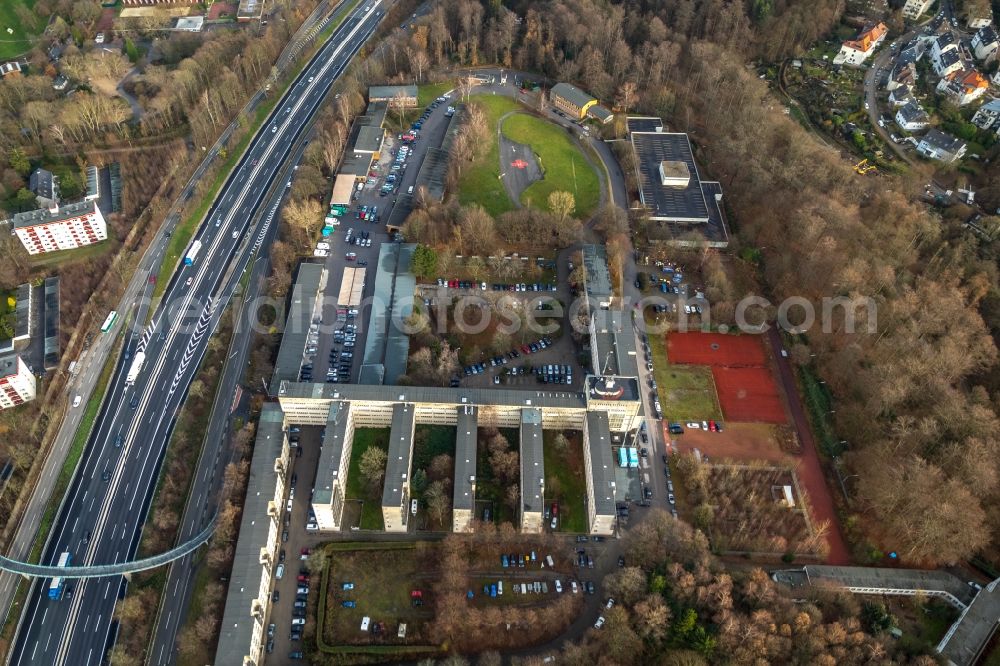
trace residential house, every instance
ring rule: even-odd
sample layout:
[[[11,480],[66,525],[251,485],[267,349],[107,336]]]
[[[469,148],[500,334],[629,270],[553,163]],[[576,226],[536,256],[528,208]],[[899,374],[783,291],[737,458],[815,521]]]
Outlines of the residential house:
[[[0,77],[5,77],[12,74],[17,75],[21,73],[21,64],[17,61],[10,61],[0,65]]]
[[[891,92],[888,99],[891,104],[895,107],[900,107],[914,100],[910,90],[904,87],[898,87]]]
[[[996,32],[991,26],[985,26],[977,31],[971,42],[972,50],[976,58],[982,62],[986,62],[995,56],[1000,45]]]
[[[927,128],[929,124],[929,117],[920,105],[915,101],[912,101],[899,108],[895,116],[896,123],[903,129],[909,132],[921,131]]]
[[[866,26],[855,40],[848,40],[843,43],[839,53],[834,57],[833,64],[859,65],[869,58],[886,37],[888,30],[884,23]]]
[[[570,84],[561,82],[554,85],[549,94],[550,100],[555,108],[577,120],[583,119],[590,108],[597,104],[597,99]]]
[[[67,87],[69,82],[67,78],[63,74],[58,74],[53,81],[52,87],[56,90],[61,91]]]
[[[36,199],[39,206],[47,207],[58,203],[59,197],[58,184],[54,176],[50,171],[39,168],[30,174],[29,179],[29,190],[36,195]]]
[[[905,19],[911,20],[915,20],[928,11],[934,0],[906,0],[906,1],[902,9],[902,13]]]
[[[917,80],[917,70],[914,62],[908,62],[897,64],[890,73],[887,81],[886,88],[889,92],[901,88],[911,92]]]
[[[960,56],[959,50],[951,33],[949,32],[937,37],[932,44],[931,49],[931,53],[935,70],[939,77],[943,77],[963,67]]]
[[[989,82],[977,71],[973,69],[963,69],[949,74],[942,78],[937,87],[937,91],[947,96],[960,106],[970,103],[983,95],[989,87]]]
[[[986,130],[996,129],[1000,123],[1000,99],[995,98],[988,101],[979,108],[971,120],[972,123],[981,129]]]
[[[917,152],[928,158],[950,163],[954,162],[963,157],[967,149],[967,144],[962,140],[936,129],[930,129],[917,145]]]

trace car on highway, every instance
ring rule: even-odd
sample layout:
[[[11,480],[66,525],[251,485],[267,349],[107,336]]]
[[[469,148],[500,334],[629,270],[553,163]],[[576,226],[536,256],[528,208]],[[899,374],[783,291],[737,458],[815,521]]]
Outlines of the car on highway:
[[[273,126],[272,127],[271,132],[274,133],[277,131],[277,126],[275,125]]]
[[[185,285],[186,286],[191,286],[191,285],[193,281],[193,277],[190,277],[186,280]]]

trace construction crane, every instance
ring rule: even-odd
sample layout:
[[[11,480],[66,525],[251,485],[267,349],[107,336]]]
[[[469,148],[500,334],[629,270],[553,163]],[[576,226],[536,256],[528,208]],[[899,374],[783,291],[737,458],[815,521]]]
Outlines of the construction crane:
[[[854,166],[854,170],[860,175],[864,175],[872,171],[877,169],[876,165],[872,165],[868,164],[868,159],[866,158]]]

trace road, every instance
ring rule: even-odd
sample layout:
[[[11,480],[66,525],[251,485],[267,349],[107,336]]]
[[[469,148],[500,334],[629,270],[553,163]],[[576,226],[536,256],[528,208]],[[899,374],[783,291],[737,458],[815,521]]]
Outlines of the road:
[[[174,421],[219,317],[236,286],[243,266],[261,239],[261,231],[249,224],[300,136],[329,89],[379,23],[381,1],[353,11],[286,93],[227,181],[196,238],[204,245],[192,265],[177,268],[148,330],[129,334],[123,355],[82,462],[57,519],[41,561],[54,564],[61,552],[71,552],[75,565],[129,561],[134,556]],[[114,640],[113,610],[127,587],[123,578],[70,582],[63,600],[52,600],[47,595],[48,580],[33,582],[10,659],[11,664],[99,664]],[[133,384],[125,381],[128,366],[141,350],[147,357]],[[145,299],[139,299],[136,321],[145,321]],[[142,295],[148,299],[154,286],[147,281]]]

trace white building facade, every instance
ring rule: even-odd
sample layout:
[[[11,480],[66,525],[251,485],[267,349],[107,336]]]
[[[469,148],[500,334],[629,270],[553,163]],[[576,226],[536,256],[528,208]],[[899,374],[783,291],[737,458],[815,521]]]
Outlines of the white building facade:
[[[107,240],[107,224],[100,210],[94,201],[85,201],[78,203],[61,206],[55,205],[51,207],[14,215],[11,221],[15,233],[30,255],[34,255],[54,251],[74,249]]]
[[[8,354],[0,357],[0,409],[6,409],[15,407],[35,399],[36,395],[36,378],[18,354]]]

